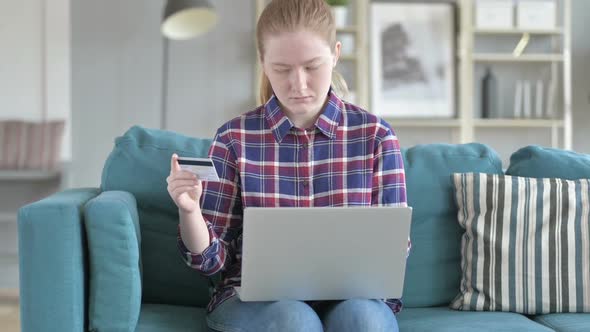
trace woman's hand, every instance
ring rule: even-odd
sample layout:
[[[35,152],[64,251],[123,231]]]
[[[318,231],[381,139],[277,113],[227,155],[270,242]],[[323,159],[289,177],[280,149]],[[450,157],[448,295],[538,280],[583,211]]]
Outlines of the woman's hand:
[[[202,193],[202,184],[193,173],[181,169],[178,163],[177,155],[173,154],[171,158],[171,165],[170,174],[166,180],[168,184],[167,189],[171,197],[181,212],[191,213],[200,208],[200,200]]]

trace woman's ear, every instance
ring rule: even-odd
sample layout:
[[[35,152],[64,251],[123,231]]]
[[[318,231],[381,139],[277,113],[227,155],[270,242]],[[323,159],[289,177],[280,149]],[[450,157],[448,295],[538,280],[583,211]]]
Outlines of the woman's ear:
[[[334,48],[334,53],[333,68],[337,67],[336,66],[341,53],[341,47],[342,45],[340,41],[337,41]]]

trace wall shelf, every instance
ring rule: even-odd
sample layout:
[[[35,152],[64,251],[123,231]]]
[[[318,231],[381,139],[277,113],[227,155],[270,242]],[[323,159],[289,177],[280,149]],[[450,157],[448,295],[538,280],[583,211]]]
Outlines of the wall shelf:
[[[346,61],[357,61],[358,59],[359,58],[355,55],[350,55],[346,54],[348,55],[341,55],[339,58],[339,60]]]
[[[43,181],[50,180],[58,178],[61,174],[61,170],[0,170],[0,181]]]
[[[17,213],[6,213],[0,212],[0,224],[10,222],[15,222],[17,219]]]
[[[408,127],[430,127],[447,128],[460,127],[461,123],[459,119],[430,119],[432,118],[424,119],[416,119],[396,118],[388,117],[384,116],[383,118],[395,128]]]
[[[518,35],[528,33],[532,35],[562,35],[564,30],[560,28],[552,29],[537,30],[517,29],[519,28],[511,29],[481,29],[477,28],[472,31],[476,34],[503,35],[501,34],[508,35]]]
[[[503,127],[524,128],[544,128],[563,127],[563,120],[539,119],[474,119],[474,126],[477,127],[499,128]]]
[[[559,54],[528,54],[522,55],[517,57],[511,54],[480,53],[478,54],[472,54],[473,61],[482,62],[560,62],[564,59],[563,55]]]
[[[336,32],[339,33],[357,33],[358,29],[356,26],[350,26],[346,27],[340,27],[336,28]]]

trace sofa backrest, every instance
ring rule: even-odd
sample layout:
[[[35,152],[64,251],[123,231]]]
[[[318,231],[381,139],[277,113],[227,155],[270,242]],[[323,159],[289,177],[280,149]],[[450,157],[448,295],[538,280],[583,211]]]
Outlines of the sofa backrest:
[[[101,184],[101,191],[120,190],[129,192],[135,196],[137,202],[142,241],[141,245],[142,275],[143,286],[142,301],[148,303],[158,303],[205,307],[209,300],[209,280],[187,266],[180,256],[177,245],[178,210],[167,191],[166,177],[169,175],[171,154],[176,153],[181,156],[206,157],[212,141],[208,139],[197,139],[166,131],[135,126],[131,128],[122,136],[116,139],[114,148],[104,166]]]
[[[178,210],[168,194],[165,180],[169,173],[170,158],[173,153],[186,156],[206,157],[212,140],[193,138],[171,132],[134,126],[116,140],[114,148],[104,166],[101,185],[102,191],[119,190],[130,192],[137,200],[142,239],[141,248],[143,291],[143,302],[197,306],[204,307],[209,300],[209,280],[185,265],[179,254],[176,243],[178,219]],[[413,207],[413,214],[411,232],[412,248],[407,265],[404,292],[404,305],[408,307],[424,307],[446,305],[459,293],[460,269],[460,238],[462,233],[457,221],[457,211],[450,175],[455,172],[479,172],[502,174],[501,162],[496,153],[485,145],[472,143],[461,145],[436,144],[419,145],[403,151],[405,166],[409,205]]]
[[[405,165],[408,205],[413,207],[411,230],[412,247],[407,263],[403,296],[404,307],[424,307],[448,305],[459,292],[461,256],[460,252],[462,231],[457,220],[457,210],[451,174],[457,172],[476,172],[502,174],[501,160],[491,148],[481,144],[472,143],[460,145],[438,144],[419,145],[402,151]]]

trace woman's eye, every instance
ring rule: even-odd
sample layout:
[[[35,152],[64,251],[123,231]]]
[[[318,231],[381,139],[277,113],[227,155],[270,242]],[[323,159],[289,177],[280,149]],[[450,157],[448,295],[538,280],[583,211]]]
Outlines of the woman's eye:
[[[310,66],[305,68],[307,69],[305,70],[310,71],[316,70],[320,67],[318,66]]]

